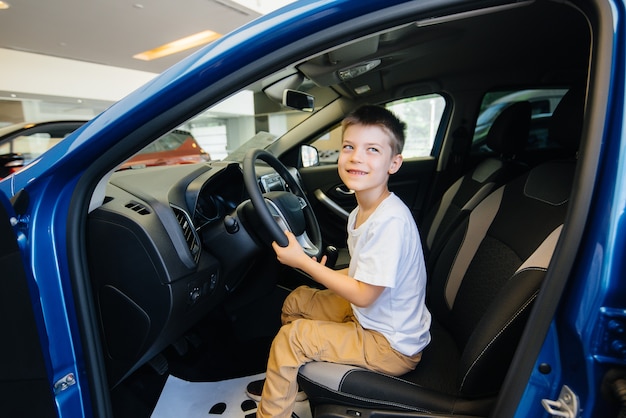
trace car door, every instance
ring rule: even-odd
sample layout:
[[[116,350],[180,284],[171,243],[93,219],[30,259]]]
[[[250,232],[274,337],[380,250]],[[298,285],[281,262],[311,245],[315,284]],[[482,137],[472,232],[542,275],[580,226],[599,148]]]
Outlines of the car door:
[[[399,171],[389,178],[389,189],[400,197],[411,210],[415,219],[420,220],[430,185],[436,169],[437,160],[434,156],[434,149],[439,140],[446,104],[442,95],[430,94],[400,100],[384,104],[406,124],[406,140],[403,152],[404,161]],[[300,175],[316,214],[325,243],[341,248],[346,246],[346,223],[349,212],[357,206],[353,192],[347,189],[339,177],[337,169],[337,160],[341,144],[341,125],[333,129],[313,142],[319,153],[320,165],[300,169]]]
[[[0,292],[0,334],[3,342],[0,346],[0,416],[57,417],[53,392],[48,378],[31,297],[31,288],[28,284],[23,262],[11,220],[15,218],[12,207],[6,198],[0,194],[0,268],[3,288]]]

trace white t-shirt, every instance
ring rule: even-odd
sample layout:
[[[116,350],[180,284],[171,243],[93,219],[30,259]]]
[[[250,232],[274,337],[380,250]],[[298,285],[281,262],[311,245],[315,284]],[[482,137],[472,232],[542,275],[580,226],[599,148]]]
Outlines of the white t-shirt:
[[[425,304],[426,271],[419,233],[410,211],[400,198],[393,193],[385,199],[359,228],[354,228],[358,207],[351,211],[348,222],[348,247],[351,257],[348,275],[362,282],[385,287],[380,296],[369,307],[363,308],[352,305],[355,316],[364,328],[378,331],[386,337],[394,349],[408,356],[421,352],[430,341],[430,329],[431,316]]]

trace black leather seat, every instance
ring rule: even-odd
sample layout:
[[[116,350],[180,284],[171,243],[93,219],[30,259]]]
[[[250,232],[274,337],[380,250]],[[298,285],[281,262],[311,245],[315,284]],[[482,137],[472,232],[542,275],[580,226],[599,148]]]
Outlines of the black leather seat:
[[[517,158],[523,153],[528,139],[531,117],[531,104],[527,101],[521,101],[513,104],[503,110],[494,121],[486,137],[486,145],[497,155],[484,159],[472,170],[464,175],[452,184],[419,225],[422,236],[424,253],[427,260],[434,260],[447,236],[466,215],[470,211],[492,191],[514,177],[527,170],[528,166]]]
[[[316,417],[371,416],[372,411],[403,411],[402,416],[418,416],[422,413],[433,413],[486,416],[492,407],[511,360],[555,248],[566,213],[575,167],[575,159],[542,164],[500,187],[483,200],[450,233],[430,274],[427,305],[433,314],[432,341],[423,354],[422,361],[415,370],[401,377],[394,377],[347,365],[316,362],[306,364],[300,370],[299,383],[308,396]],[[570,117],[563,112],[552,123],[572,124]],[[559,139],[577,144],[580,134],[572,133],[573,137]],[[572,107],[579,117],[583,110]]]

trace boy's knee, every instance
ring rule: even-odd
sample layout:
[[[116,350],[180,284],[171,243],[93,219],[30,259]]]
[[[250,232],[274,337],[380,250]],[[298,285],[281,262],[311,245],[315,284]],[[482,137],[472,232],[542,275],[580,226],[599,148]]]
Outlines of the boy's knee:
[[[287,323],[280,328],[274,338],[272,344],[272,349],[276,352],[281,352],[288,347],[294,348],[299,345],[299,339],[298,330],[302,328],[296,325],[304,319],[296,319],[295,321]]]
[[[289,293],[284,302],[298,301],[303,299],[307,300],[311,298],[313,293],[317,290],[305,285],[303,285],[298,287]]]
[[[288,317],[292,315],[298,316],[302,317],[302,310],[304,305],[308,304],[313,294],[311,291],[312,289],[307,286],[300,286],[288,294],[283,303],[282,312],[282,317]]]
[[[271,347],[275,355],[281,357],[287,353],[291,353],[298,358],[299,363],[303,364],[308,361],[319,359],[320,347],[322,346],[318,329],[317,321],[305,319],[297,319],[292,322],[282,326],[275,337]]]

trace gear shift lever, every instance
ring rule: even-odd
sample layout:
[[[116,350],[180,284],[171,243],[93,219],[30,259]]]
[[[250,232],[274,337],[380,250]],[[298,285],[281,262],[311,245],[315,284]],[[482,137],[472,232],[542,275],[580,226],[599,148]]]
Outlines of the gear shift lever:
[[[336,247],[330,245],[325,248],[324,255],[326,255],[327,259],[325,265],[333,270],[335,266],[338,258],[338,251]]]

